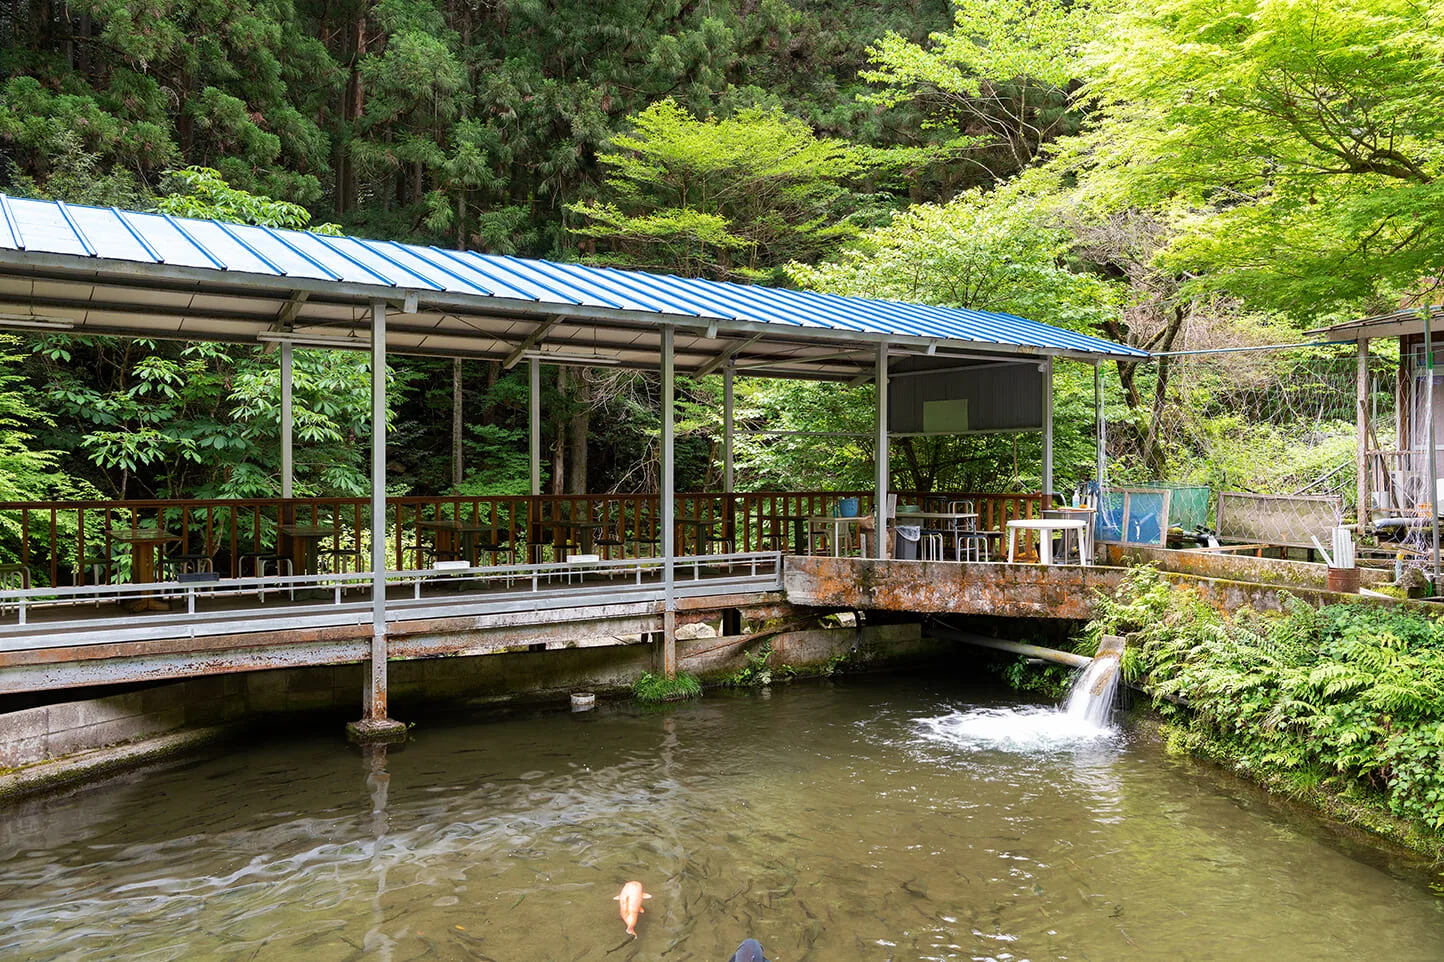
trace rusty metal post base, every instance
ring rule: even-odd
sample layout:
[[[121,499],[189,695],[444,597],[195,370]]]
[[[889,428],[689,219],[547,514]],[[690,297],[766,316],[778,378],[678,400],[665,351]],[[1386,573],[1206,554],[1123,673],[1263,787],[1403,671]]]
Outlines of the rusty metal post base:
[[[664,615],[663,646],[663,675],[668,679],[675,679],[677,670],[676,651],[676,610],[665,610]]]
[[[368,718],[346,724],[347,740],[363,745],[374,744],[392,744],[404,742],[408,739],[409,725],[389,718],[375,719]]]

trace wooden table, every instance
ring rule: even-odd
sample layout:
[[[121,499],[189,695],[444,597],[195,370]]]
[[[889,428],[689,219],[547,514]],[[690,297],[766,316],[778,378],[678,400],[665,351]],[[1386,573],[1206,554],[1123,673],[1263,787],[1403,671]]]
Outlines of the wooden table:
[[[1052,535],[1056,532],[1075,531],[1081,537],[1086,531],[1089,522],[1077,519],[1021,519],[1007,521],[1009,537],[1008,558],[1009,563],[1014,562],[1017,532],[1022,531],[1035,531],[1039,533],[1040,544],[1039,549],[1040,562],[1044,565],[1052,565]],[[1080,554],[1082,566],[1090,565],[1090,558],[1085,554]]]
[[[118,528],[107,531],[110,541],[126,543],[130,546],[131,558],[131,584],[155,584],[155,558],[158,547],[166,543],[179,542],[181,538],[158,528]],[[126,604],[127,608],[134,611],[145,610],[170,610],[168,602],[149,596],[144,596]]]
[[[817,516],[808,518],[809,534],[809,542],[815,534],[831,526],[833,553],[834,557],[840,557],[844,531],[849,525],[856,525],[871,524],[873,520],[872,515],[862,515],[858,516]],[[846,540],[851,544],[851,537],[849,532]],[[809,543],[809,553],[813,544]]]
[[[694,554],[699,555],[704,554],[704,536],[710,536],[711,532],[719,525],[725,523],[725,519],[720,517],[707,519],[691,518],[681,518],[675,519],[674,533],[674,553],[681,554],[685,549],[686,543],[684,533],[685,529],[691,529],[693,533],[693,540]]]
[[[294,575],[314,575],[319,573],[317,560],[319,540],[335,535],[335,528],[328,526],[284,524],[279,526],[279,531],[292,539],[292,570]]]
[[[807,516],[791,514],[761,514],[757,516],[759,522],[766,521],[773,524],[772,537],[776,537],[775,524],[780,523],[786,523],[791,525],[793,533],[793,541],[794,553],[800,556],[808,554],[806,528]]]
[[[430,531],[433,536],[433,561],[461,559],[462,555],[459,550],[464,528],[460,522],[448,519],[416,521],[417,528]],[[419,568],[420,562],[419,556],[416,560]]]

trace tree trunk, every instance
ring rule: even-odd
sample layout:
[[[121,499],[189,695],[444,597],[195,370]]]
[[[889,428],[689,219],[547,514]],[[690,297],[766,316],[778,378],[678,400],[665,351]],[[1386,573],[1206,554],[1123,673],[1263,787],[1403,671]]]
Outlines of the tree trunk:
[[[1156,477],[1162,478],[1166,457],[1160,434],[1161,423],[1166,403],[1171,358],[1165,356],[1158,359],[1151,414],[1147,431],[1143,441],[1143,451],[1144,463]],[[1173,315],[1160,339],[1157,350],[1166,352],[1171,350],[1188,312],[1182,304],[1174,307]]]
[[[575,389],[571,399],[573,412],[568,425],[569,456],[568,461],[568,492],[576,494],[586,494],[588,479],[588,442],[590,423],[590,387],[583,371],[577,371],[572,378]]]
[[[567,420],[558,414],[552,448],[552,468],[550,482],[551,493],[557,495],[566,493],[566,484]],[[567,392],[568,368],[559,366],[556,371],[558,396],[565,399]]]

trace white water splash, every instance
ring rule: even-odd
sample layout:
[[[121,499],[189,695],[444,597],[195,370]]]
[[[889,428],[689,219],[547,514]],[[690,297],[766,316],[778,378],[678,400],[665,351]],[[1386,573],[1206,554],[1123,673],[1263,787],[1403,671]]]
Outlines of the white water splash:
[[[1112,741],[1118,735],[1115,729],[1075,718],[1057,708],[1016,707],[1012,708],[977,708],[937,717],[919,719],[917,723],[925,739],[968,751],[995,750],[1026,754],[1074,750]]]
[[[1116,651],[1101,650],[1075,682],[1062,710],[1069,718],[1094,727],[1106,728],[1109,724],[1116,695],[1120,671],[1120,656]]]
[[[1121,640],[1107,639],[1096,657],[1080,674],[1062,708],[1021,707],[1013,708],[978,708],[917,721],[925,738],[967,750],[999,750],[1027,754],[1079,749],[1114,740],[1118,732],[1110,723],[1120,672]]]

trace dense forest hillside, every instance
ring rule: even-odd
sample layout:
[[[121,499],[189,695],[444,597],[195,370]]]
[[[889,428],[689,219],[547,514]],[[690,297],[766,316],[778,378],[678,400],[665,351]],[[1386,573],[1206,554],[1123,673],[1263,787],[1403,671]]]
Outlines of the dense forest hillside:
[[[32,0],[0,7],[0,189],[10,193],[602,263],[1016,313],[1164,353],[1294,342],[1331,320],[1433,301],[1444,266],[1439,177],[1444,171],[1444,32],[1427,7],[1403,0],[634,0],[573,3],[536,0]],[[255,349],[9,335],[0,338],[0,488],[7,497],[273,494],[278,490],[275,359]],[[1352,498],[1353,362],[1347,350],[1311,350],[1117,364],[1104,373],[1113,477],[1188,479],[1277,494],[1327,485]],[[393,368],[394,490],[515,492],[525,484],[525,385],[494,364],[396,358]],[[547,373],[545,447],[551,490],[643,490],[655,485],[656,383],[605,371]],[[360,491],[366,438],[365,358],[306,351],[298,369],[298,493]],[[1038,438],[898,439],[894,459],[901,487],[1030,487],[1040,482]],[[744,428],[867,434],[871,390],[743,381],[737,409]],[[868,482],[873,453],[864,441],[829,447],[742,435],[739,484],[845,488]],[[719,419],[716,378],[685,383],[677,479],[684,488],[717,483]],[[1092,371],[1066,364],[1059,368],[1057,455],[1059,487],[1092,473]],[[1380,431],[1389,425],[1398,357],[1382,347],[1370,362]]]
[[[666,97],[700,117],[754,106],[782,108],[824,134],[863,144],[916,146],[927,141],[919,111],[884,110],[856,99],[868,46],[890,31],[918,40],[952,22],[948,0],[605,0],[583,3],[560,0],[184,0],[154,3],[43,1],[5,6],[0,128],[6,162],[0,180],[10,192],[47,193],[82,202],[141,205],[171,167],[212,166],[237,188],[297,203],[353,232],[514,253],[559,255],[575,246],[566,205],[596,198],[602,173],[597,156],[633,114]],[[943,164],[923,165],[907,174],[913,201],[939,197],[977,179]]]

